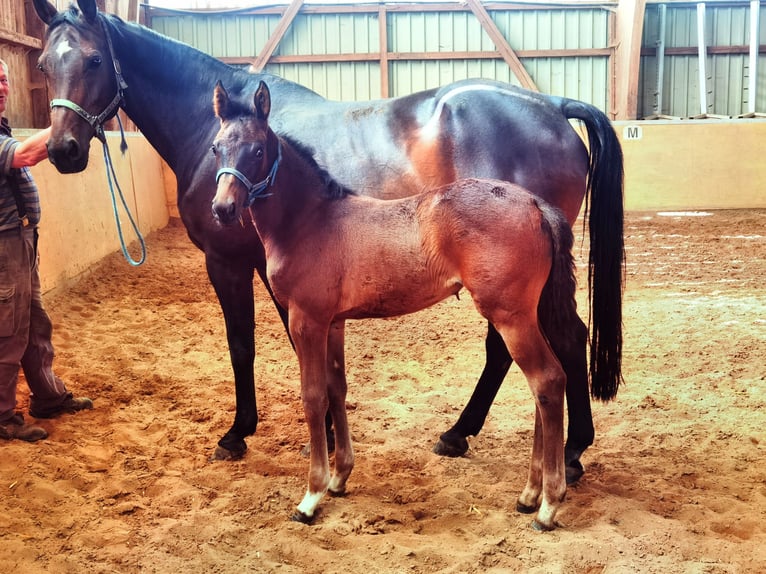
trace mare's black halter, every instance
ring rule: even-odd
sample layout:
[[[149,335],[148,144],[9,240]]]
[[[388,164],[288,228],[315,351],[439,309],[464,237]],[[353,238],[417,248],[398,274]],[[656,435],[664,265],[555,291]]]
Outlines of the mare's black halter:
[[[50,108],[63,107],[72,110],[88,123],[93,129],[97,138],[103,143],[107,142],[103,126],[105,121],[114,115],[118,108],[122,106],[124,102],[124,90],[128,87],[123,77],[121,70],[119,61],[116,57],[108,28],[103,17],[99,15],[100,22],[107,42],[115,73],[117,85],[117,92],[114,98],[100,114],[96,115],[91,114],[73,101],[66,99],[52,99],[50,103]],[[117,117],[122,132],[122,126],[118,116]]]
[[[247,208],[251,207],[255,200],[259,198],[267,197],[272,194],[265,194],[266,189],[274,184],[278,168],[282,158],[281,142],[278,139],[277,156],[267,176],[261,181],[254,184],[240,171],[232,167],[223,167],[218,170],[216,174],[216,184],[222,175],[227,174],[231,175],[238,179],[246,188],[247,194],[244,207]]]

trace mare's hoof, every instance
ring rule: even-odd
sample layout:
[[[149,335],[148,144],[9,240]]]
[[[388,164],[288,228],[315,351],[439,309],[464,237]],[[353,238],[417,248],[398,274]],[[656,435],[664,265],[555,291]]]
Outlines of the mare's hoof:
[[[346,497],[347,493],[347,492],[344,487],[344,489],[336,491],[330,490],[327,491],[330,496],[334,498],[341,498]]]
[[[566,484],[569,485],[574,484],[583,476],[585,471],[583,466],[580,461],[575,459],[571,461],[567,464],[565,469],[566,479]]]
[[[309,516],[302,512],[297,510],[290,516],[290,520],[296,522],[309,525],[313,522],[315,516]]]
[[[517,511],[524,514],[531,514],[535,512],[536,512],[537,508],[536,506],[529,506],[521,503],[517,501],[516,508]]]
[[[536,531],[541,532],[546,532],[551,531],[555,529],[555,525],[551,525],[549,526],[544,524],[534,519],[531,523],[531,528]]]
[[[463,437],[449,437],[445,432],[434,446],[432,450],[437,455],[455,458],[463,456],[468,450],[469,446],[467,440]]]
[[[243,449],[230,450],[230,449],[218,445],[210,459],[210,461],[234,461],[242,459],[244,456],[246,451],[246,447]]]

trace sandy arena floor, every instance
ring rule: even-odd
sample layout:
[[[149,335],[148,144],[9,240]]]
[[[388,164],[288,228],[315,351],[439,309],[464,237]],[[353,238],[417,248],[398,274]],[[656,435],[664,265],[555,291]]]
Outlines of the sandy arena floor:
[[[298,454],[308,435],[300,406],[297,362],[265,292],[257,285],[257,389],[261,422],[243,461],[208,463],[217,441],[233,421],[233,385],[221,313],[204,271],[203,259],[178,222],[148,237],[148,263],[132,269],[116,253],[71,286],[46,295],[46,304],[55,324],[56,369],[74,392],[94,398],[94,411],[39,423],[50,431],[50,439],[33,445],[17,442],[0,445],[0,563],[4,572],[24,573],[399,573],[403,572],[678,573],[764,573],[766,569],[766,211],[731,211],[696,217],[635,213],[627,215],[628,282],[625,299],[625,384],[614,403],[593,405],[597,440],[583,457],[587,474],[572,488],[558,517],[563,527],[544,535],[530,530],[530,517],[514,512],[515,500],[524,484],[532,436],[533,405],[521,373],[514,366],[480,435],[472,439],[468,457],[444,460],[430,452],[435,439],[455,421],[482,367],[484,323],[466,296],[403,319],[354,322],[346,330],[350,420],[357,460],[345,499],[326,498],[313,527],[287,520],[304,493],[308,462]],[[20,383],[20,407],[28,408],[26,384]]]

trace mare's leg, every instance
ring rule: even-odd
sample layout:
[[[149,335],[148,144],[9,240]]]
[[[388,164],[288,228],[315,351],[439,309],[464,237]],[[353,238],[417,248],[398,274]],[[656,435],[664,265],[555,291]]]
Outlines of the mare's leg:
[[[555,515],[566,493],[566,485],[564,465],[564,436],[563,428],[566,376],[538,326],[536,313],[523,313],[508,314],[503,321],[493,320],[515,360],[526,377],[535,402],[536,409],[534,442],[527,483],[518,500],[517,509],[523,512],[531,512],[538,507],[538,512],[532,525],[535,529],[548,530],[555,528]]]
[[[441,435],[439,440],[433,448],[434,453],[444,456],[459,457],[466,453],[469,447],[466,437],[471,436],[476,436],[482,428],[491,405],[512,363],[512,359],[502,338],[492,324],[488,322],[488,330],[485,343],[486,355],[486,361],[484,369],[478,381],[471,397],[456,423],[451,428]]]
[[[332,495],[343,495],[345,491],[345,486],[354,464],[354,455],[347,418],[346,406],[347,384],[345,372],[344,343],[345,321],[338,321],[331,324],[328,340],[327,363],[327,371],[329,406],[329,411],[336,430],[336,443],[334,471],[330,479],[329,490]]]
[[[589,389],[588,368],[586,352],[588,334],[586,324],[577,316],[577,322],[568,333],[546,332],[556,355],[559,359],[567,376],[566,397],[567,401],[568,421],[567,438],[565,446],[566,479],[568,484],[576,483],[585,472],[580,459],[583,452],[594,442],[594,432]],[[562,342],[562,338],[570,339]]]
[[[308,484],[307,490],[291,519],[300,522],[309,523],[314,519],[316,509],[327,490],[330,482],[329,460],[325,427],[325,420],[330,403],[328,393],[327,368],[327,349],[330,325],[318,322],[302,313],[293,311],[290,316],[290,330],[298,356],[301,374],[301,393],[304,412],[310,435],[310,446]]]
[[[234,262],[226,262],[206,252],[206,266],[209,277],[220,303],[224,317],[230,356],[234,373],[236,404],[236,412],[233,426],[219,441],[213,458],[217,460],[238,459],[243,456],[247,448],[244,438],[255,433],[258,421],[254,380],[253,365],[255,357],[253,279],[253,268],[247,265]]]

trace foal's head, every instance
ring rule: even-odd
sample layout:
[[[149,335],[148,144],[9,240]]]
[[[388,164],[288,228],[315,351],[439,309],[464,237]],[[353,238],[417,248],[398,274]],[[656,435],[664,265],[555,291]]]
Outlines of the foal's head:
[[[213,96],[213,107],[221,125],[211,148],[217,163],[217,190],[212,205],[213,214],[222,224],[229,224],[239,219],[243,210],[259,198],[269,194],[268,190],[275,178],[281,155],[279,141],[267,124],[270,110],[270,94],[267,85],[261,81],[250,105],[245,105],[231,99],[219,81],[216,85]]]

